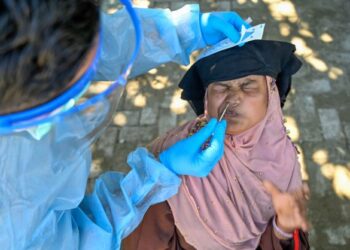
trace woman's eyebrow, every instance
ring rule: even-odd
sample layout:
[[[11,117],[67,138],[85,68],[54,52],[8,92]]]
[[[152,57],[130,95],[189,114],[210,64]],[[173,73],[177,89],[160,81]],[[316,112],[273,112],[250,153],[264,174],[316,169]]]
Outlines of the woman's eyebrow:
[[[249,83],[256,83],[257,81],[258,80],[248,78],[248,79],[241,80],[243,81],[241,82],[246,84]]]
[[[216,82],[212,84],[214,85],[227,86],[228,84],[229,83],[221,82]]]
[[[255,83],[259,82],[255,79],[248,78],[244,79],[240,80],[242,81],[236,82],[235,81],[235,85],[246,84]],[[214,82],[213,85],[228,86],[232,84],[229,82]]]

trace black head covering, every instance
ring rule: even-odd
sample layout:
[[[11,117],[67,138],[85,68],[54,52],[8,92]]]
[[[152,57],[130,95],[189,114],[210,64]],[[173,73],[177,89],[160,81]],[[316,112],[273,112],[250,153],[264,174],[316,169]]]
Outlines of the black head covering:
[[[267,75],[273,77],[276,81],[281,100],[282,108],[291,87],[291,76],[299,70],[302,64],[300,60],[294,55],[295,49],[294,45],[286,42],[259,40],[254,40],[241,47],[238,46],[224,50],[203,58],[194,63],[181,80],[179,86],[183,90],[181,98],[189,102],[197,115],[203,114],[204,110],[204,99],[205,91],[209,84],[214,82],[231,80],[251,75]]]

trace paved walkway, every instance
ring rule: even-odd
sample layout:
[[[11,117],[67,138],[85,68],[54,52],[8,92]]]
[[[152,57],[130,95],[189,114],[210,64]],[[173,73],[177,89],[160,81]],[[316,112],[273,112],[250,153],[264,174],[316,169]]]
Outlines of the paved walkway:
[[[299,0],[253,0],[219,1],[208,0],[196,1],[181,1],[157,0],[149,2],[138,0],[139,4],[148,4],[153,7],[177,9],[187,3],[200,2],[203,11],[226,10],[235,10],[244,18],[251,16],[256,24],[266,22],[265,38],[293,42],[297,47],[297,53],[304,62],[304,66],[294,79],[294,85],[284,110],[291,138],[299,146],[302,153],[301,161],[304,168],[304,178],[308,179],[312,192],[309,214],[313,227],[310,233],[310,239],[313,249],[350,249],[350,110],[350,71],[348,67],[350,63],[350,34],[349,17],[350,1],[344,0],[311,0],[307,1]],[[130,82],[111,126],[95,146],[95,162],[92,176],[109,169],[127,171],[126,160],[127,154],[138,145],[145,145],[160,134],[177,125],[194,118],[194,114],[186,103],[180,100],[177,84],[187,68],[171,64],[159,68]]]

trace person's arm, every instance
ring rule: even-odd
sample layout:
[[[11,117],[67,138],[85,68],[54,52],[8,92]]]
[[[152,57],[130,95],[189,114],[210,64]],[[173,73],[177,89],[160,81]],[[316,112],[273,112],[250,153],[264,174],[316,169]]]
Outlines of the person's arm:
[[[201,14],[198,4],[187,5],[176,11],[171,11],[168,9],[150,9],[138,8],[136,10],[140,19],[143,32],[143,38],[140,51],[131,73],[131,77],[139,75],[164,63],[173,62],[186,65],[189,63],[189,56],[194,51],[204,47],[208,44],[213,44],[227,37],[233,40],[239,38],[239,32],[242,25],[248,25],[234,12],[222,12]],[[102,13],[102,53],[98,65],[95,80],[114,80],[120,72],[120,63],[127,61],[132,51],[134,44],[134,33],[133,26],[126,11],[121,10],[112,15]]]
[[[206,46],[201,34],[199,22],[199,15],[200,13],[198,5],[187,5],[179,10],[171,12],[169,9],[148,9],[140,8],[136,10],[141,22],[143,37],[139,54],[133,68],[131,75],[134,76],[147,72],[148,70],[168,62],[175,62],[188,65],[190,52]],[[96,80],[111,80],[116,79],[121,70],[120,63],[128,60],[133,50],[135,37],[134,32],[133,25],[126,11],[121,10],[111,15],[102,12],[102,51],[98,66]]]
[[[177,175],[207,176],[223,154],[224,146],[224,133],[226,129],[226,122],[222,121],[218,123],[216,119],[212,119],[208,124],[191,137],[181,140],[168,148],[159,155],[160,163],[145,149],[138,149],[129,155],[128,160],[128,164],[132,167],[132,171],[125,177],[119,173],[111,172],[102,175],[97,181],[95,185],[95,189],[91,196],[87,196],[82,203],[79,208],[75,210],[73,214],[79,229],[81,245],[85,247],[109,244],[115,248],[119,248],[121,240],[127,236],[137,227],[148,208],[152,205],[166,200],[177,193],[178,188],[180,184],[180,179]],[[211,145],[204,151],[199,150],[203,144],[211,135]],[[100,242],[96,241],[100,238]]]
[[[130,234],[137,226],[141,221],[147,209],[152,205],[166,200],[177,193],[177,190],[180,184],[180,179],[177,175],[207,176],[212,169],[223,155],[224,147],[224,133],[226,129],[226,121],[222,121],[218,123],[216,119],[212,119],[209,123],[195,134],[188,138],[179,141],[159,154],[160,163],[145,149],[139,149],[130,154],[128,158],[128,164],[132,167],[132,171],[125,177],[117,173],[110,172],[102,175],[95,185],[95,189],[92,195],[86,197],[80,206],[74,213],[80,233],[80,243],[87,247],[92,245],[97,241],[96,236],[101,239],[99,244],[106,242],[110,242],[114,248],[120,247],[121,240]],[[211,142],[209,146],[206,150],[199,150],[203,144],[211,135]]]
[[[161,164],[145,149],[138,149],[130,154],[127,162],[132,169],[127,175],[109,171],[97,179],[95,187],[91,195],[84,196],[91,163],[91,153],[88,145],[84,144],[83,140],[75,140],[66,134],[61,135],[59,142],[50,140],[58,134],[51,133],[38,142],[26,134],[1,137],[0,144],[0,197],[0,245],[2,249],[99,249],[103,250],[118,249],[121,239],[133,230],[141,220],[148,207],[155,203],[165,200],[176,193],[180,183],[180,178]]]
[[[79,240],[81,249],[119,249],[121,240],[131,233],[141,221],[148,208],[152,205],[163,201],[176,194],[181,181],[177,175],[163,166],[144,148],[140,148],[129,154],[128,159],[128,164],[132,169],[126,176],[117,172],[108,172],[99,177],[96,181],[93,192],[89,195],[87,195],[77,209],[73,210],[73,217],[79,230]]]
[[[264,181],[263,183],[266,190],[271,196],[274,209],[276,213],[270,222],[268,229],[272,230],[267,230],[269,235],[265,240],[269,245],[268,241],[275,246],[271,249],[294,249],[295,240],[299,240],[300,249],[309,249],[308,236],[307,232],[309,225],[306,215],[306,203],[310,196],[309,189],[305,186],[301,185],[300,165],[296,162],[292,178],[286,192],[283,192],[270,181]],[[294,238],[294,234],[298,228],[299,233],[298,238]],[[264,249],[269,249],[271,248],[261,248]]]
[[[223,153],[223,139],[226,126],[223,122],[218,124],[215,120],[197,132],[203,139],[193,136],[177,143],[166,151],[163,157],[166,161],[165,166],[156,159],[145,149],[138,149],[129,155],[128,163],[133,170],[126,175],[114,172],[108,172],[97,179],[93,193],[84,197],[87,181],[92,160],[89,142],[74,137],[73,133],[77,135],[82,130],[64,126],[53,131],[38,142],[25,133],[2,137],[0,141],[0,184],[0,245],[5,249],[118,249],[121,239],[129,234],[139,223],[148,207],[155,203],[166,200],[176,193],[180,183],[179,174],[189,174],[201,176],[205,173],[209,173]],[[198,152],[202,144],[211,134],[213,144],[203,152]],[[182,148],[189,148],[194,149],[184,152]]]

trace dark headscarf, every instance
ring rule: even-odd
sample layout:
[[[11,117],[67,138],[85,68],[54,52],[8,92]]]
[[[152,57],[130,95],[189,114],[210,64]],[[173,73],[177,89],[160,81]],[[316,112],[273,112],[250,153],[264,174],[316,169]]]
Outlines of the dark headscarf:
[[[294,55],[295,49],[294,45],[286,42],[259,40],[254,40],[241,47],[238,46],[224,50],[203,58],[194,63],[181,80],[179,87],[183,90],[181,98],[189,102],[197,115],[203,114],[204,110],[204,97],[207,86],[214,82],[231,80],[251,75],[265,75],[273,77],[276,81],[279,92],[281,104],[282,108],[291,87],[291,76],[299,70],[302,64],[300,60]]]

